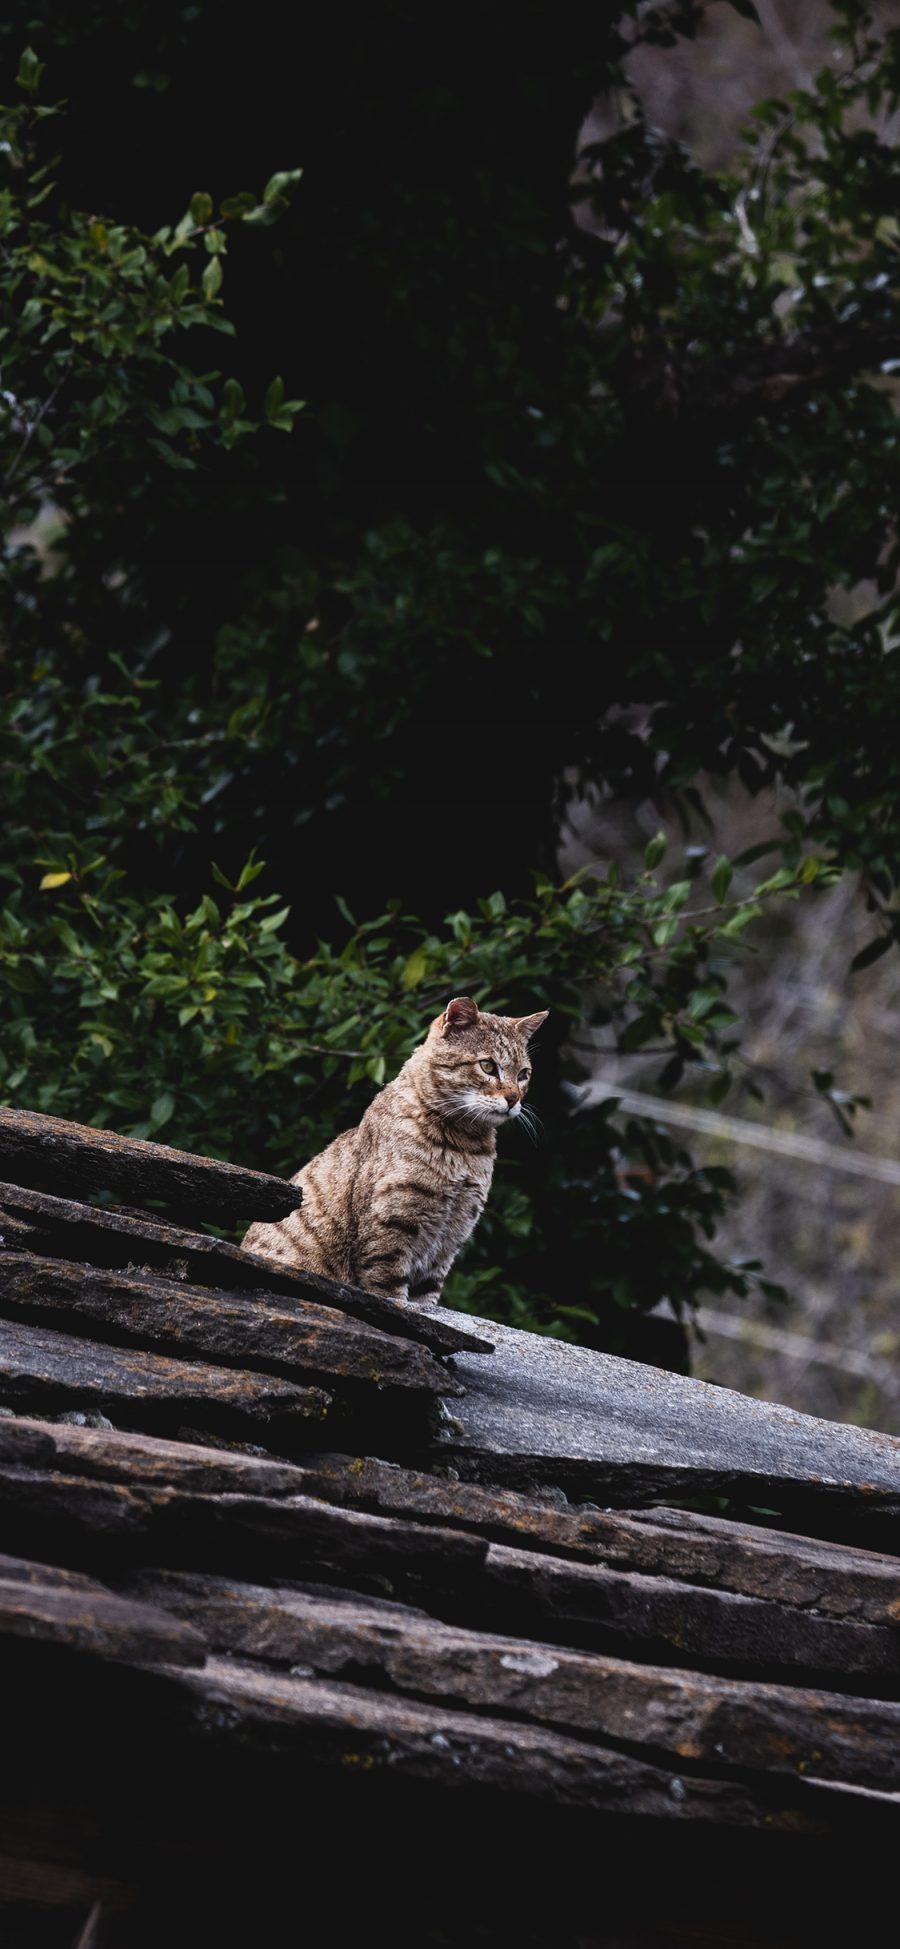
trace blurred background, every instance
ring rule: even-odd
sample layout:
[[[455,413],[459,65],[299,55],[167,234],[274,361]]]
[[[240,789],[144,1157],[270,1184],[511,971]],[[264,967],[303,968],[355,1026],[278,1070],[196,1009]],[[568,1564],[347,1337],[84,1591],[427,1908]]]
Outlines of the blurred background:
[[[900,973],[889,959],[849,976],[850,963],[872,933],[863,890],[852,876],[814,903],[786,910],[731,985],[731,999],[746,1028],[742,1051],[750,1074],[767,1085],[764,1108],[746,1090],[714,1135],[694,1125],[691,1145],[698,1155],[734,1168],[741,1189],[719,1235],[734,1259],[759,1257],[789,1296],[785,1301],[758,1296],[700,1305],[691,1361],[694,1374],[816,1415],[900,1432],[900,1094],[896,1048],[900,1019]],[[663,48],[639,48],[627,65],[648,118],[706,166],[727,166],[754,105],[809,86],[829,54],[836,13],[824,0],[757,0],[753,21],[723,4],[705,5],[697,38]],[[573,809],[560,854],[566,872],[595,857],[638,858],[659,824],[656,806],[599,806],[588,797]],[[737,783],[712,797],[716,850],[732,856],[768,838],[793,800],[776,792],[753,798]],[[852,1172],[832,1114],[808,1084],[813,1069],[834,1071],[872,1100],[858,1129]],[[655,1066],[635,1058],[597,1062],[596,1085],[654,1095]],[[620,107],[614,96],[599,101],[583,128],[587,141],[608,132]],[[875,591],[867,584],[832,594],[849,621],[870,607]],[[900,6],[886,3],[870,10],[879,29],[897,26]],[[768,1132],[800,1138],[793,1157],[768,1146]],[[882,139],[896,143],[900,129],[895,113],[880,117]],[[739,1123],[755,1124],[750,1139]],[[804,1160],[803,1139],[814,1140]]]

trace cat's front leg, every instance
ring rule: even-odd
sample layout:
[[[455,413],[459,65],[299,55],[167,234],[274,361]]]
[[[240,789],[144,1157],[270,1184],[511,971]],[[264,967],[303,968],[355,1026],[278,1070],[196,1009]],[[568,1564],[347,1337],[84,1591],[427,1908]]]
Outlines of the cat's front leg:
[[[443,1279],[432,1275],[413,1281],[408,1290],[408,1299],[417,1304],[436,1305],[440,1303],[443,1284]]]
[[[440,1300],[443,1284],[453,1259],[425,1273],[413,1263],[401,1271],[396,1255],[373,1251],[360,1260],[360,1282],[366,1290],[370,1290],[385,1298],[402,1302],[409,1300],[418,1303],[437,1304]]]
[[[409,1286],[408,1298],[418,1304],[436,1305],[440,1303],[444,1284],[457,1254],[457,1249],[447,1248],[429,1269],[414,1279]]]
[[[388,1235],[377,1235],[361,1250],[356,1270],[358,1282],[363,1288],[385,1298],[405,1301],[409,1295],[410,1282],[414,1276],[415,1260],[411,1238],[401,1237],[393,1228]]]
[[[483,1202],[467,1185],[464,1201],[448,1204],[430,1194],[428,1185],[415,1185],[419,1204],[402,1215],[395,1210],[399,1191],[409,1192],[412,1187],[406,1181],[402,1187],[393,1187],[389,1210],[375,1211],[369,1235],[361,1243],[358,1261],[359,1283],[386,1298],[430,1304],[439,1304],[444,1282],[463,1242],[473,1227]]]

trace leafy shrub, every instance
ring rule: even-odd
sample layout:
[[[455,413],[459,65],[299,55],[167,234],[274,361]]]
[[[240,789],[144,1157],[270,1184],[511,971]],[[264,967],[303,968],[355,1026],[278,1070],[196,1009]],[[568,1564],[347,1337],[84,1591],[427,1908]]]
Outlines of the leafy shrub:
[[[461,177],[451,152],[482,69],[447,70],[446,183],[410,183],[387,144],[373,190],[351,170],[337,255],[354,316],[394,366],[359,383],[352,412],[315,397],[309,446],[298,405],[262,360],[282,284],[270,242],[298,172],[277,170],[261,195],[191,195],[182,220],[154,231],[80,205],[48,147],[59,113],[39,100],[40,60],[22,56],[18,105],[3,112],[0,458],[7,490],[4,631],[3,1086],[8,1099],[290,1171],[358,1113],[452,991],[469,990],[495,1007],[552,1007],[535,1093],[547,1127],[540,1149],[505,1153],[492,1209],[454,1280],[458,1300],[608,1340],[617,1314],[744,1284],[756,1271],[720,1265],[709,1243],[730,1184],[643,1122],[616,1132],[606,1110],[572,1114],[582,1028],[605,1023],[624,1051],[659,1048],[664,1088],[689,1072],[716,1097],[726,1089],[737,1037],[723,985],[757,903],[828,879],[831,860],[861,868],[881,919],[874,954],[896,929],[897,755],[879,733],[895,706],[897,426],[893,388],[896,151],[866,124],[896,104],[898,36],[857,44],[859,8],[847,27],[853,60],[765,114],[731,174],[702,171],[633,116],[591,159],[592,232],[561,236],[566,158],[591,86],[620,73],[626,41],[595,12],[596,72],[523,39],[529,74],[482,119],[490,163]],[[589,779],[640,798],[669,794],[688,822],[703,820],[699,775],[735,772],[752,790],[786,774],[801,800],[772,844],[786,862],[759,890],[694,854],[669,885],[649,878],[553,884],[560,801]],[[454,704],[465,723],[505,724],[514,698],[515,761],[481,768],[478,792],[434,790],[433,728]],[[194,31],[179,9],[135,3],[126,25],[140,86]],[[508,151],[493,131],[526,100],[549,106],[508,198]],[[335,234],[330,168],[344,165],[328,106],[315,174],[326,236]],[[237,290],[261,379],[240,369],[222,296]],[[412,893],[424,819],[439,823],[443,865]],[[832,595],[868,575],[874,607],[839,626]],[[374,82],[354,92],[341,67],[332,98],[391,119]],[[164,101],[166,155],[178,154],[179,124]],[[253,891],[261,855],[279,892]],[[339,885],[352,901],[336,929],[332,896]],[[409,111],[427,123],[435,103],[426,90]],[[75,46],[80,28],[64,24],[56,48]]]
[[[746,900],[729,901],[727,864],[720,861],[694,919],[691,880],[660,888],[649,867],[629,889],[583,875],[561,888],[542,880],[532,900],[508,904],[499,891],[433,932],[398,906],[358,926],[344,907],[350,933],[340,950],[321,940],[308,958],[295,958],[282,938],[288,907],[249,890],[263,868],[251,858],[233,885],[215,868],[217,887],[185,915],[164,895],[136,897],[101,857],[80,866],[71,863],[28,878],[6,869],[14,886],[0,922],[0,960],[8,995],[0,1047],[0,1085],[8,1101],[290,1173],[362,1114],[374,1089],[395,1073],[452,993],[467,992],[499,1012],[550,1006],[557,1043],[568,1042],[572,1077],[579,1075],[578,1037],[590,1024],[607,1023],[624,1049],[664,1042],[674,1062],[701,1060],[711,1074],[726,1078],[735,1019],[725,1004],[723,965],[764,899],[830,876],[813,860],[796,875],[782,871]],[[701,1289],[744,1291],[754,1269],[720,1266],[706,1246],[731,1181],[722,1169],[699,1170],[661,1134],[633,1125],[625,1137],[633,1168],[617,1172],[623,1144],[608,1122],[616,1100],[579,1115],[541,1093],[539,1060],[536,1099],[545,1106],[549,1140],[529,1160],[505,1145],[491,1211],[448,1292],[459,1303],[497,1310],[516,1321],[586,1332],[606,1306],[650,1308],[667,1292],[679,1314],[689,1311]]]

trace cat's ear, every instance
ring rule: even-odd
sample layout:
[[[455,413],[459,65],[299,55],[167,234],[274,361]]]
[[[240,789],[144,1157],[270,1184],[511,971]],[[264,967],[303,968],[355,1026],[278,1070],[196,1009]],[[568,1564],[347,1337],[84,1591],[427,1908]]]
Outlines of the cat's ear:
[[[548,1017],[549,1010],[545,1010],[520,1018],[515,1018],[515,1026],[520,1036],[526,1043],[537,1032]]]
[[[457,997],[450,1001],[439,1023],[440,1032],[445,1035],[454,1031],[472,1026],[479,1019],[479,1012],[476,1003],[469,997]]]

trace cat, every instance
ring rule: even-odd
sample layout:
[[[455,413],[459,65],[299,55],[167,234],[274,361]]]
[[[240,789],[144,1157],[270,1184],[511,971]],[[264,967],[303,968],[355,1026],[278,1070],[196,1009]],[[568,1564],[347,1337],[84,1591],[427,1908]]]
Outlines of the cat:
[[[302,1205],[279,1223],[254,1223],[243,1237],[243,1246],[285,1268],[301,1269],[361,1287],[391,1299],[438,1302],[451,1264],[471,1234],[486,1202],[493,1173],[497,1130],[520,1116],[531,1073],[527,1044],[547,1017],[547,1010],[518,1018],[482,1013],[470,997],[453,998],[393,1080],[378,1093],[357,1126],[339,1135],[290,1180],[302,1187]]]

